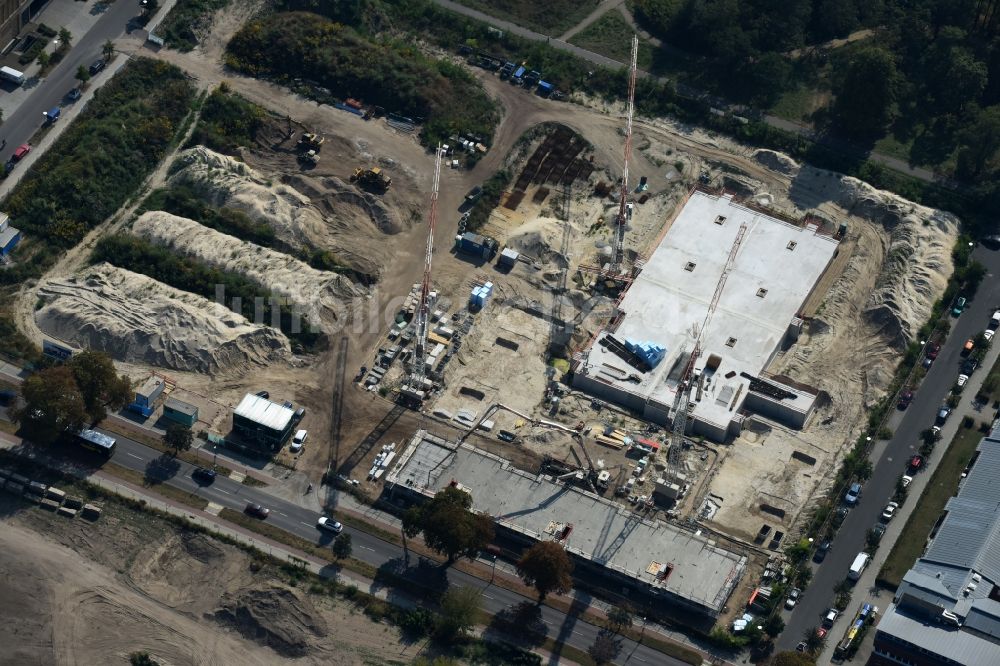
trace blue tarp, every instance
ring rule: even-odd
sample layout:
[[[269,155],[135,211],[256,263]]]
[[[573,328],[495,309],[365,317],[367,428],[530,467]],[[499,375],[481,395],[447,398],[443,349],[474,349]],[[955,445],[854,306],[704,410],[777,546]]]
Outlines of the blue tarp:
[[[655,368],[665,357],[666,351],[665,347],[651,342],[635,342],[625,339],[625,348],[644,360],[651,368]]]
[[[334,104],[335,108],[350,112],[356,115],[361,116],[365,115],[363,111],[347,105],[343,103],[338,102]]]

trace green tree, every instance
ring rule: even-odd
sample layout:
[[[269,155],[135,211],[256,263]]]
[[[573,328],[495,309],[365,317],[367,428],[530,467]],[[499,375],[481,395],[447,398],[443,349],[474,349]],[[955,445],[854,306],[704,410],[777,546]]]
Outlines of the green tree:
[[[841,128],[851,134],[864,137],[872,137],[882,133],[896,112],[896,105],[900,79],[894,55],[883,47],[870,47],[857,52],[848,65],[846,73],[839,85],[835,88],[836,100],[834,107],[835,121]]]
[[[332,551],[335,557],[339,560],[350,558],[352,554],[352,536],[349,534],[342,534],[333,542]]]
[[[785,627],[785,623],[780,614],[774,612],[764,623],[764,632],[770,637],[774,638],[781,634]]]
[[[47,67],[52,57],[45,51],[41,51],[37,56],[36,60],[40,67],[44,70],[45,67]]]
[[[106,418],[108,409],[121,409],[132,399],[131,382],[126,376],[118,374],[112,360],[105,352],[86,350],[74,356],[68,364],[82,395],[92,422],[98,422]]]
[[[116,51],[114,43],[109,39],[103,44],[102,50],[102,54],[105,60],[110,61],[114,56]]]
[[[78,68],[75,77],[82,84],[87,82],[91,77],[87,67],[81,64]]]
[[[440,640],[448,640],[465,633],[477,623],[481,605],[481,594],[479,590],[472,587],[457,587],[449,589],[443,596],[440,605],[440,613],[435,630],[436,637]]]
[[[64,48],[69,47],[72,39],[72,34],[66,27],[62,27],[59,31],[59,37],[60,41]]]
[[[775,654],[770,661],[771,666],[814,666],[815,662],[811,656],[805,653],[801,653],[794,651],[788,651]]]
[[[635,0],[633,10],[635,17],[639,21],[652,32],[662,36],[667,35],[674,27],[678,15],[685,4],[683,0]]]
[[[609,623],[615,632],[619,632],[623,629],[627,629],[633,626],[633,612],[631,607],[626,604],[618,606],[613,606],[608,610],[607,615]]]
[[[535,588],[539,594],[538,604],[551,592],[562,594],[572,589],[572,580],[571,575],[573,566],[566,551],[559,543],[552,541],[540,541],[527,550],[516,565],[518,574],[526,584]]]
[[[193,443],[193,434],[191,429],[181,424],[171,423],[166,428],[163,438],[164,445],[173,450],[175,456],[178,452],[189,450]]]
[[[486,514],[475,514],[470,511],[472,499],[468,493],[457,488],[449,486],[435,495],[431,500],[420,506],[409,509],[403,516],[403,530],[406,536],[411,538],[422,532],[425,543],[437,552],[447,555],[449,564],[453,562],[460,556],[474,557],[478,551],[490,543],[494,536],[493,520]]]
[[[822,651],[825,646],[826,640],[825,635],[821,636],[818,627],[813,626],[807,629],[803,634],[802,641],[806,643],[807,651],[814,654]]]
[[[621,639],[616,639],[609,631],[600,631],[595,638],[594,642],[588,647],[588,653],[595,663],[599,666],[612,663],[619,654],[621,650]]]
[[[79,431],[87,422],[88,416],[84,400],[69,367],[65,366],[58,366],[40,371],[30,376],[23,382],[22,389],[23,404],[11,410],[10,414],[13,421],[20,424],[28,438],[39,443],[52,443],[63,431]]]

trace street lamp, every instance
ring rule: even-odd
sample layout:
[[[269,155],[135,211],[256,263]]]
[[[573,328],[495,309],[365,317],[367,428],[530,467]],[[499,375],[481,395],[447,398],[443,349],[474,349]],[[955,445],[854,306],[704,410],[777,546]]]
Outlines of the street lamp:
[[[498,556],[494,555],[492,557],[492,562],[491,585],[494,581],[495,577],[495,571],[496,567],[497,557]]]

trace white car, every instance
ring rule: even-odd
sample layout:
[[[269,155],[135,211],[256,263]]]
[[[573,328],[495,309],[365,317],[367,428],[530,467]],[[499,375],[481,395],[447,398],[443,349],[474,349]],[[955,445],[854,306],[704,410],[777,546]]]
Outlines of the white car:
[[[995,333],[995,330],[989,329],[988,329],[984,331],[983,335],[986,341],[991,341],[991,340]]]
[[[343,529],[343,525],[339,522],[331,518],[322,515],[317,522],[317,527],[324,530],[337,534],[341,533]]]
[[[902,487],[908,487],[913,480],[913,477],[908,475],[904,475],[901,477]]]
[[[796,588],[793,588],[786,598],[785,604],[785,608],[790,610],[794,608],[800,598],[802,593],[800,589]]]
[[[882,521],[889,522],[893,518],[899,506],[897,502],[889,502],[884,510],[881,515]]]
[[[969,376],[965,374],[960,374],[957,380],[957,384],[959,387],[963,387],[967,382],[969,378]]]
[[[301,451],[308,434],[306,430],[298,430],[294,436],[289,450],[294,453]]]

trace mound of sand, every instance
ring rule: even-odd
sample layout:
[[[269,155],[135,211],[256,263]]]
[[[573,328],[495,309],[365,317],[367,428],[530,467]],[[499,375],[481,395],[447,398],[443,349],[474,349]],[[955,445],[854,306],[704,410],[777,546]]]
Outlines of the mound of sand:
[[[377,277],[392,258],[383,236],[399,232],[404,227],[396,214],[377,197],[361,191],[335,177],[315,178],[303,175],[290,176],[288,184],[274,182],[237,159],[214,152],[201,145],[183,152],[178,159],[179,169],[171,177],[171,183],[183,183],[193,187],[214,205],[239,210],[273,228],[278,238],[292,247],[321,248],[333,251],[345,264],[358,271]]]
[[[219,232],[191,220],[160,211],[151,211],[144,214],[136,220],[132,228],[133,233],[155,244],[171,248],[227,272],[237,274],[262,287],[261,298],[273,294],[285,298],[314,326],[322,328],[325,322],[343,322],[354,298],[361,296],[363,291],[346,278],[335,273],[317,270],[291,256],[256,245]]]
[[[224,596],[219,609],[212,616],[219,622],[233,628],[244,637],[269,647],[281,655],[293,657],[305,655],[309,649],[311,637],[324,637],[327,633],[326,624],[310,601],[292,590],[279,587],[271,587],[263,589],[247,589],[235,594]]]
[[[756,161],[769,169],[788,175],[795,175],[799,170],[799,164],[789,156],[772,150],[764,149],[760,149],[755,152],[753,157]]]
[[[199,296],[174,289],[145,276],[102,263],[72,277],[48,280],[39,286],[38,295],[44,305],[35,312],[35,320],[41,330],[78,347],[103,350],[119,360],[175,369],[212,373],[231,370],[244,370],[290,357],[289,343],[284,335],[272,328],[251,324],[242,316]]]
[[[568,258],[560,254],[563,224],[562,220],[546,217],[537,217],[520,225],[506,241],[506,245],[530,257],[539,263],[562,268],[568,267]]]

